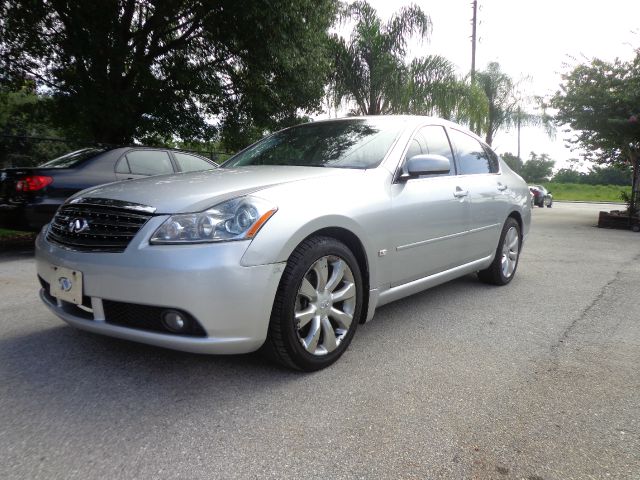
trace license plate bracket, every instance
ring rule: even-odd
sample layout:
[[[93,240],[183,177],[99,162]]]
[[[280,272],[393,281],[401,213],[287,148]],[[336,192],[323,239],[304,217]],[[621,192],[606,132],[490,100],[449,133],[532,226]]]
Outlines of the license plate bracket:
[[[83,277],[82,272],[64,267],[52,265],[49,277],[50,282],[50,294],[55,298],[78,305],[82,305],[83,293]]]

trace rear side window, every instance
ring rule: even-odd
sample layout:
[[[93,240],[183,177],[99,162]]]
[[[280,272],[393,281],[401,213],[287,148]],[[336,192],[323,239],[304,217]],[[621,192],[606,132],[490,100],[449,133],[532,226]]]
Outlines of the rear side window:
[[[459,175],[480,174],[495,173],[498,171],[497,166],[490,158],[480,142],[471,136],[459,131],[451,129],[451,137],[455,147],[456,157],[458,161],[459,171]]]
[[[106,151],[106,149],[100,148],[87,148],[75,151],[74,151],[57,158],[48,161],[38,166],[41,168],[70,168],[78,166],[82,163]]]
[[[132,174],[143,175],[157,175],[174,173],[170,158],[167,152],[163,151],[145,150],[127,152],[126,156]]]
[[[486,145],[484,145],[484,147],[486,151],[489,158],[489,162],[491,171],[491,173],[495,173],[499,172],[499,159],[496,153],[490,148]]]
[[[203,159],[196,156],[178,152],[174,152],[174,156],[179,167],[180,171],[185,172],[200,171],[215,168],[212,164],[208,162]]]

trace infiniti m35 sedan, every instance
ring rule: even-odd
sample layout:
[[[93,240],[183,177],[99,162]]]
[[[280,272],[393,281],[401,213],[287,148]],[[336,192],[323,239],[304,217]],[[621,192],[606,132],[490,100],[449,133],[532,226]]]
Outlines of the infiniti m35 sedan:
[[[477,272],[479,280],[497,285],[507,285],[515,276],[521,249],[531,221],[529,186],[475,135],[455,124],[431,117],[385,117],[357,117],[304,124],[277,132],[250,146],[214,170],[138,179],[90,188],[68,199],[36,239],[37,269],[43,303],[68,324],[92,332],[189,352],[224,354],[251,352],[260,348],[284,365],[309,372],[328,366],[344,353],[360,324],[371,319],[377,307],[463,275]]]

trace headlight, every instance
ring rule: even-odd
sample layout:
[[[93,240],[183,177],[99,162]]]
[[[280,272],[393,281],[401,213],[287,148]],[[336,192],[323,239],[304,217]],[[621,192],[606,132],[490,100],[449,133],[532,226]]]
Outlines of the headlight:
[[[194,243],[240,240],[253,238],[268,219],[276,212],[277,208],[262,199],[248,196],[229,200],[200,213],[184,214],[173,215],[168,219],[156,230],[149,243],[158,244]]]

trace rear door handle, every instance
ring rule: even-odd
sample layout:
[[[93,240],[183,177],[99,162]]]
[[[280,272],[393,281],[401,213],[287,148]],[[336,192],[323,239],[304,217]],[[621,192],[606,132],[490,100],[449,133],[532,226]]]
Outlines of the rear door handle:
[[[503,191],[507,190],[508,186],[500,183],[499,182],[497,187],[499,191]]]
[[[454,197],[458,198],[462,198],[467,196],[469,193],[469,191],[467,190],[463,190],[459,187],[456,187],[456,189],[454,193]]]

